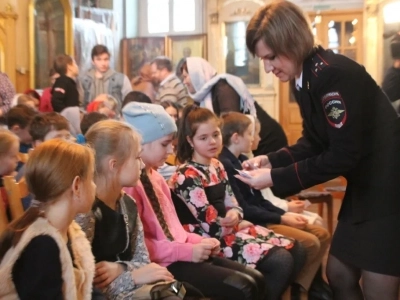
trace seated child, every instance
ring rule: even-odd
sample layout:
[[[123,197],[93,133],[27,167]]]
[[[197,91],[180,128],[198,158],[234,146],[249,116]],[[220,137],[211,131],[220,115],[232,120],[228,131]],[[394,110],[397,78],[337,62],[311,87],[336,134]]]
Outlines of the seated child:
[[[308,224],[306,219],[302,216],[285,213],[282,209],[275,207],[272,203],[265,199],[260,191],[252,188],[233,176],[239,172],[235,170],[242,170],[242,162],[248,159],[243,153],[247,153],[257,146],[252,144],[255,139],[257,145],[259,130],[255,127],[254,118],[237,112],[230,112],[222,115],[222,138],[224,147],[219,157],[227,173],[232,190],[244,213],[244,219],[256,224],[272,229],[276,232],[295,239],[303,245],[307,253],[307,258],[306,263],[296,280],[297,286],[297,293],[300,293],[300,287],[306,291],[310,291],[309,295],[312,299],[312,295],[317,289],[317,284],[323,282],[320,271],[318,272],[322,259],[325,254],[330,242],[330,234],[326,229],[320,226]],[[296,288],[292,289],[292,297],[294,295]]]
[[[41,114],[33,118],[31,122],[29,132],[32,138],[32,145],[34,148],[38,146],[42,143],[49,140],[59,138],[59,139],[70,140],[72,139],[69,129],[69,123],[67,119],[59,114],[54,112],[50,112]]]
[[[79,94],[77,86],[76,79],[79,73],[79,70],[74,59],[70,56],[65,54],[61,54],[56,57],[54,64],[54,69],[60,76],[56,79],[51,91],[52,97],[51,103],[54,111],[59,113],[66,108],[75,106],[79,107]]]
[[[116,118],[117,116],[118,106],[118,102],[113,96],[105,94],[101,94],[96,97],[92,102],[88,104],[86,110],[88,113],[93,112],[98,112],[105,115],[109,118]]]
[[[149,97],[145,94],[141,92],[137,91],[130,91],[125,97],[123,101],[121,106],[121,110],[129,103],[133,102],[148,103],[152,103]]]
[[[31,154],[26,166],[26,181],[29,192],[35,195],[35,200],[30,208],[19,218],[13,221],[3,233],[0,238],[0,299],[49,299],[88,300],[92,299],[92,284],[95,270],[94,265],[94,260],[89,243],[81,229],[74,221],[76,213],[85,213],[89,211],[95,196],[95,186],[93,182],[94,160],[94,154],[90,148],[58,139],[44,143],[35,149]]]
[[[84,115],[81,121],[80,126],[81,131],[82,135],[85,135],[90,128],[91,126],[100,121],[106,120],[109,119],[105,115],[98,112],[92,112]]]
[[[39,105],[39,100],[35,99],[33,96],[25,94],[16,94],[13,98],[11,102],[11,107],[14,107],[18,105],[26,105],[32,108],[36,111],[38,111]]]
[[[75,106],[73,107],[68,107],[63,110],[60,114],[61,115],[67,119],[69,123],[69,128],[70,132],[73,137],[77,137],[77,135],[81,134],[80,124],[82,119],[84,115],[84,113],[79,107]]]
[[[221,243],[222,250],[221,255],[259,270],[264,276],[269,299],[279,299],[303,267],[305,256],[304,248],[292,238],[284,236],[262,226],[256,226],[243,218],[243,210],[239,205],[233,193],[225,170],[221,162],[216,159],[221,148],[222,144],[219,119],[213,112],[205,108],[189,105],[184,108],[181,126],[178,135],[178,145],[177,158],[183,163],[171,178],[171,186],[175,192],[185,203],[196,219],[195,223],[190,223],[189,230],[205,236],[217,238]]]
[[[173,281],[173,276],[166,268],[151,262],[144,240],[143,227],[137,209],[135,201],[121,190],[123,186],[132,187],[139,181],[140,171],[144,166],[140,158],[141,149],[140,140],[140,135],[129,126],[116,120],[107,120],[99,122],[92,126],[86,134],[87,143],[96,151],[96,161],[95,182],[97,187],[95,200],[91,212],[77,216],[77,221],[82,227],[91,243],[96,263],[96,275],[93,283],[104,292],[108,299],[133,299],[138,289],[147,284],[151,284],[160,281]],[[177,297],[171,297],[167,299],[180,299]]]
[[[8,199],[7,194],[3,186],[3,182],[2,177],[5,176],[13,175],[17,166],[18,160],[19,146],[19,142],[18,137],[9,131],[8,130],[0,129],[0,192],[2,197],[3,203],[0,202],[0,205],[4,206],[6,209],[9,220],[10,220],[10,213],[8,209]]]
[[[188,282],[197,288],[207,297],[214,297],[233,300],[264,299],[264,289],[265,285],[262,275],[257,271],[240,264],[218,256],[221,255],[219,241],[206,235],[202,236],[195,233],[188,233],[180,223],[175,210],[168,185],[156,169],[163,164],[168,154],[172,154],[172,140],[177,129],[174,121],[160,105],[132,102],[125,106],[122,113],[124,120],[140,132],[142,136],[142,149],[141,157],[145,165],[140,177],[140,181],[135,188],[126,188],[126,192],[134,197],[137,203],[138,211],[144,226],[145,241],[149,251],[151,260],[167,268],[177,280]]]
[[[19,138],[20,144],[20,148],[19,152],[23,153],[27,153],[31,147],[32,139],[31,135],[29,133],[30,123],[33,118],[38,114],[35,110],[28,106],[21,104],[11,108],[8,112],[6,117],[7,119],[7,123],[8,129],[12,132]]]

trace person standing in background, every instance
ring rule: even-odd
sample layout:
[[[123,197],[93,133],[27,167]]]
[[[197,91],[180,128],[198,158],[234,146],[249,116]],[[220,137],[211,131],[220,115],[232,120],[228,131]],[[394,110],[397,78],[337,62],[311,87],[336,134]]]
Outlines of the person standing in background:
[[[158,104],[163,101],[169,100],[170,101],[179,103],[180,105],[185,106],[187,102],[188,95],[186,89],[184,85],[181,81],[172,71],[172,63],[170,59],[164,56],[159,56],[154,59],[151,64],[152,76],[154,82],[159,85],[158,89],[158,93],[156,97],[155,103]]]
[[[83,106],[86,110],[87,105],[95,99],[99,94],[107,94],[111,95],[118,100],[118,111],[120,110],[123,99],[133,89],[127,76],[114,70],[110,69],[110,57],[111,55],[107,47],[103,45],[97,45],[93,47],[91,54],[93,68],[84,74],[80,81],[84,92]]]

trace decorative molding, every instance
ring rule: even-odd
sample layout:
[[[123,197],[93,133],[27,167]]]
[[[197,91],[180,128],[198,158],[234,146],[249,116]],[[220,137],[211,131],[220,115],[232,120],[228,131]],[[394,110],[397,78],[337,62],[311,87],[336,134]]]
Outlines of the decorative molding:
[[[18,18],[17,12],[16,14],[14,11],[14,9],[12,5],[11,4],[7,4],[4,11],[0,11],[0,18],[5,19],[11,18],[15,20]]]
[[[246,16],[254,14],[252,13],[254,12],[250,10],[246,7],[242,7],[244,8],[238,8],[233,11],[233,12],[229,15],[233,17],[242,16]]]
[[[260,5],[258,6],[263,6],[267,3],[265,1],[259,0],[226,0],[223,4],[223,6],[226,6],[236,2],[240,2],[240,3],[244,4],[244,2],[250,2]]]

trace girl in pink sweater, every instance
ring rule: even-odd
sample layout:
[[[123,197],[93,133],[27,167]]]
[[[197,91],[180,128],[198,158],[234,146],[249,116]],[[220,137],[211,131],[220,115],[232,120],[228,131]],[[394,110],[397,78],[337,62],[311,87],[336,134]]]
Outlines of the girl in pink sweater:
[[[124,120],[137,129],[142,135],[142,152],[141,157],[146,166],[141,175],[140,182],[136,187],[124,189],[126,192],[135,198],[144,228],[145,240],[152,261],[166,267],[173,274],[175,279],[187,282],[199,289],[207,297],[222,297],[222,299],[264,299],[264,282],[263,277],[259,272],[232,261],[216,256],[220,251],[220,242],[213,238],[204,238],[196,234],[186,232],[180,223],[173,204],[169,188],[161,175],[155,170],[164,163],[168,155],[173,152],[172,141],[177,130],[176,126],[173,120],[160,105],[132,102],[125,106],[122,112]]]

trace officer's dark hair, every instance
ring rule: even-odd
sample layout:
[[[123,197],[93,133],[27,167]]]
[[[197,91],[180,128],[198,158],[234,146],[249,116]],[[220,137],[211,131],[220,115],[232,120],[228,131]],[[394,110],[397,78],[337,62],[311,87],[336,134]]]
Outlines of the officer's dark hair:
[[[166,69],[170,72],[172,72],[172,63],[170,59],[168,57],[164,56],[159,56],[152,60],[151,64],[155,64],[158,70]]]
[[[111,55],[108,49],[105,45],[97,44],[99,45],[96,45],[92,48],[91,55],[92,60],[94,60],[94,57],[97,56],[101,55],[105,53],[110,57]]]
[[[227,113],[223,113],[220,117],[222,121],[221,130],[223,145],[226,146],[231,146],[231,140],[232,136],[236,133],[242,136],[252,123],[252,121],[244,114],[237,112],[229,112]]]
[[[246,44],[250,52],[254,55],[257,42],[261,40],[273,51],[274,55],[281,55],[293,60],[300,66],[306,58],[313,51],[314,45],[314,37],[308,19],[300,8],[296,5],[288,1],[278,1],[260,8],[251,19],[247,27],[246,34]]]
[[[72,65],[73,64],[73,60],[72,57],[66,54],[59,54],[55,59],[53,65],[53,69],[58,73],[61,75],[66,75],[68,69],[68,65]]]
[[[206,108],[201,108],[194,104],[192,105],[188,105],[184,108],[182,117],[178,131],[178,136],[177,157],[178,161],[184,163],[191,159],[194,151],[187,139],[192,140],[198,129],[199,125],[206,122],[210,120],[215,120],[220,127],[220,119],[210,110]]]

